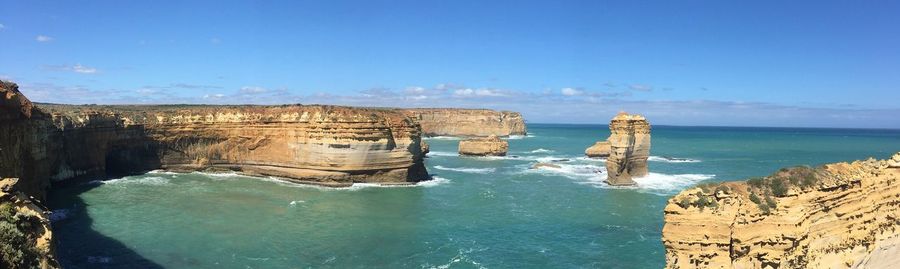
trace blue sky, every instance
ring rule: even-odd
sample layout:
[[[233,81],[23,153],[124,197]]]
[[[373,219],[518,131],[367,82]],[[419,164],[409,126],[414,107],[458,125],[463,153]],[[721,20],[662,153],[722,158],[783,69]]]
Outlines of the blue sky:
[[[606,123],[618,110],[646,114],[654,124],[696,125],[900,128],[900,2],[878,1],[652,1],[216,1],[187,3],[156,1],[0,1],[0,79],[15,81],[33,101],[63,103],[186,103],[243,104],[319,103],[365,106],[419,107],[479,107],[521,111],[529,122]]]

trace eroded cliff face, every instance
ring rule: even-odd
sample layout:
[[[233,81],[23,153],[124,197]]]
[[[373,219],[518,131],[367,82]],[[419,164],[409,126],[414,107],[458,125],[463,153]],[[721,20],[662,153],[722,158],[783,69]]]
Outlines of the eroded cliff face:
[[[21,178],[21,190],[40,199],[51,182],[63,183],[82,178],[92,179],[137,173],[159,168],[180,171],[230,170],[252,175],[275,176],[296,182],[345,187],[355,182],[372,182],[386,184],[406,184],[429,179],[424,166],[419,125],[399,111],[331,106],[309,106],[295,105],[273,106],[82,106],[41,104],[36,108],[10,83],[3,83],[0,94],[0,128],[0,176]]]
[[[19,180],[15,178],[0,178],[0,245],[0,268],[59,268],[58,262],[56,261],[48,215],[49,210],[36,199],[25,194],[17,189]]]
[[[492,135],[500,136],[521,135],[526,135],[526,127],[523,118],[519,112],[501,111],[482,109],[436,109],[402,109],[401,111],[418,122],[421,126],[424,135],[431,136],[462,136],[485,137]]]
[[[634,185],[633,177],[642,177],[648,174],[648,161],[651,140],[650,131],[651,128],[649,122],[642,116],[623,113],[620,113],[611,120],[609,126],[611,134],[607,141],[609,142],[610,150],[606,165],[608,175],[607,182],[611,185]]]
[[[869,160],[850,163],[837,163],[814,169],[803,167],[784,169],[768,177],[752,179],[745,182],[730,182],[686,190],[671,199],[665,209],[665,223],[662,239],[666,249],[667,268],[891,268],[900,263],[900,188],[900,169],[891,167],[892,160]],[[900,153],[893,158],[900,160]]]

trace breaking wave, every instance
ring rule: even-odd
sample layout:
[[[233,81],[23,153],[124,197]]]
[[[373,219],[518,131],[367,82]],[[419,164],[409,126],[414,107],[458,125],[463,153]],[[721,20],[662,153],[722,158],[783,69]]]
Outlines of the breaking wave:
[[[551,150],[542,148],[538,148],[538,149],[530,151],[530,153],[547,153],[554,152],[554,150]]]
[[[679,158],[663,156],[648,156],[648,161],[664,162],[673,163],[697,163],[701,162],[700,160],[683,158]]]
[[[656,173],[650,173],[647,176],[633,179],[639,188],[668,191],[677,191],[691,186],[702,181],[714,178],[716,175],[704,174],[673,174],[675,175]]]
[[[457,153],[451,152],[433,151],[432,151],[428,153],[427,152],[426,156],[434,156],[451,157],[455,157],[460,155]]]
[[[492,173],[496,171],[496,169],[494,168],[469,168],[461,167],[463,168],[446,167],[439,165],[434,166],[435,169],[443,170],[460,172],[469,173]]]
[[[526,173],[536,173],[557,175],[576,180],[581,184],[586,184],[602,188],[631,188],[648,191],[661,194],[668,194],[669,192],[678,191],[694,185],[699,182],[715,178],[715,175],[707,174],[675,174],[649,173],[647,176],[633,179],[637,185],[633,187],[628,187],[610,186],[605,181],[608,175],[605,166],[590,164],[580,164],[550,163],[559,167],[548,166],[544,166],[536,168],[527,167]]]
[[[461,137],[449,136],[433,136],[431,137],[425,137],[426,141],[427,139],[438,140],[459,140],[463,139]]]
[[[124,185],[129,184],[152,185],[158,185],[156,186],[168,185],[170,184],[169,179],[161,177],[151,176],[129,176],[120,178],[103,181],[99,182],[105,185]]]

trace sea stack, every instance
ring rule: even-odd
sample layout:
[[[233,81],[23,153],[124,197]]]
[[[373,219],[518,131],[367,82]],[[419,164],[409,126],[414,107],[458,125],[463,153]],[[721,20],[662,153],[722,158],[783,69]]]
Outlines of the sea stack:
[[[494,135],[492,135],[486,138],[473,138],[460,141],[459,146],[459,155],[476,156],[506,156],[508,149],[508,142]]]
[[[610,153],[606,163],[607,173],[608,171],[607,184],[618,186],[634,185],[633,177],[642,177],[648,174],[648,160],[651,141],[650,130],[651,128],[649,122],[642,116],[621,112],[611,120],[609,127],[611,134],[608,140],[610,147]]]
[[[590,147],[585,150],[585,155],[590,158],[602,158],[610,156],[611,147],[609,141],[597,141],[594,145]]]

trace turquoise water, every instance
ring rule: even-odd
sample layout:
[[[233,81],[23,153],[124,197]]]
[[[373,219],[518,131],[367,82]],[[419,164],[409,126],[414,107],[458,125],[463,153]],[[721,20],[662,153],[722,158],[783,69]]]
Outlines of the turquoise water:
[[[528,136],[511,138],[509,158],[472,158],[455,156],[457,140],[439,137],[427,139],[433,151],[425,162],[436,180],[414,187],[382,187],[362,185],[344,189],[328,189],[229,174],[182,174],[159,172],[57,189],[50,193],[59,258],[67,268],[570,268],[658,268],[664,266],[664,251],[661,242],[662,210],[669,196],[698,182],[730,180],[766,175],[782,167],[803,164],[811,165],[872,157],[885,158],[900,150],[900,130],[787,129],[654,126],[650,165],[651,175],[638,181],[638,188],[612,188],[602,183],[603,161],[582,159],[584,149],[609,135],[606,125],[550,125],[530,124]],[[529,167],[538,161],[555,162],[561,168],[533,170]]]

